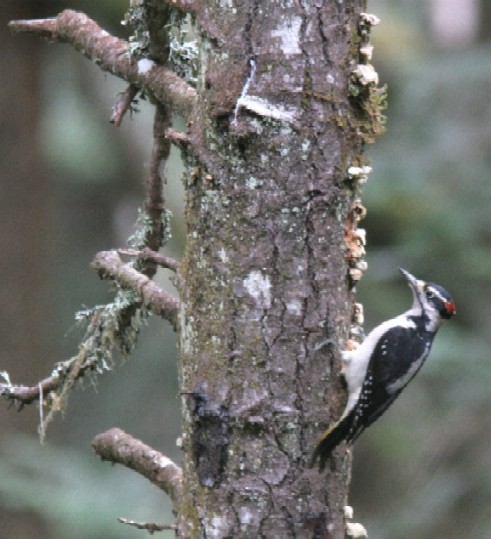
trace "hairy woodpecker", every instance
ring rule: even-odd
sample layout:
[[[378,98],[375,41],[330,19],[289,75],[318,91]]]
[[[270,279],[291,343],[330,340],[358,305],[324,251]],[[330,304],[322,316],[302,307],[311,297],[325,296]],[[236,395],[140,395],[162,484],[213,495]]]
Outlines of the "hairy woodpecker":
[[[385,322],[373,329],[358,348],[352,351],[343,351],[342,356],[343,373],[347,383],[348,399],[346,407],[340,419],[323,434],[313,454],[311,461],[313,467],[318,459],[320,470],[324,469],[326,461],[333,449],[344,440],[351,445],[363,431],[382,415],[416,374],[427,358],[434,338],[443,320],[451,318],[456,312],[455,305],[448,292],[441,286],[420,280],[401,268],[400,270],[406,278],[413,293],[414,299],[411,309],[401,315]]]

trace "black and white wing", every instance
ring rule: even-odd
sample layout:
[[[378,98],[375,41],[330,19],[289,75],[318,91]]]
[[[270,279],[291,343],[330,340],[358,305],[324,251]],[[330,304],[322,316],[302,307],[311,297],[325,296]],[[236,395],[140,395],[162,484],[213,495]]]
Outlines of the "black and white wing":
[[[381,416],[394,401],[404,388],[420,369],[428,355],[432,344],[433,336],[423,331],[414,324],[408,323],[407,326],[397,326],[385,332],[374,347],[357,403],[349,413],[324,433],[315,450],[311,462],[312,467],[318,459],[320,470],[324,469],[325,463],[331,452],[343,440],[350,444],[354,442],[363,431]]]
[[[394,327],[383,335],[375,346],[357,404],[347,417],[351,416],[348,433],[345,439],[349,443],[353,443],[361,433],[384,413],[419,370],[428,356],[433,341],[427,334],[423,337],[418,327]]]

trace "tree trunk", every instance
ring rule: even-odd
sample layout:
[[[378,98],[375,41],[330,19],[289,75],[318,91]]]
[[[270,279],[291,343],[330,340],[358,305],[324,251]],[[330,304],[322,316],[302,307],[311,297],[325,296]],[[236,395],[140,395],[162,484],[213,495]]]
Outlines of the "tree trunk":
[[[206,9],[198,7],[202,66],[191,130],[194,150],[187,155],[187,245],[182,267],[183,276],[179,368],[183,404],[184,494],[178,521],[179,537],[344,537],[344,515],[351,464],[349,452],[336,451],[326,474],[306,466],[320,432],[341,414],[344,397],[339,371],[341,350],[346,344],[355,312],[352,289],[358,270],[349,250],[349,232],[360,211],[356,181],[352,181],[366,161],[360,153],[376,132],[379,118],[371,116],[367,104],[374,102],[359,71],[359,90],[353,82],[364,38],[360,20],[365,1],[284,3],[235,1],[207,3]],[[354,176],[347,172],[357,166]]]
[[[50,232],[53,224],[53,185],[51,179],[46,175],[39,157],[39,78],[40,54],[28,42],[17,43],[7,31],[1,31],[0,36],[0,76],[5,83],[0,86],[1,135],[0,156],[0,213],[2,217],[0,233],[0,249],[3,254],[0,263],[1,286],[0,291],[0,339],[2,343],[2,361],[11,361],[11,373],[14,379],[26,379],[34,382],[45,370],[53,355],[47,314],[50,310],[52,298],[45,285],[51,270],[49,261],[53,248]],[[0,15],[0,25],[5,29],[9,20],[17,18],[26,12],[39,12],[35,2],[9,2],[3,8]],[[24,360],[30,357],[38,357],[37,361],[31,365]]]

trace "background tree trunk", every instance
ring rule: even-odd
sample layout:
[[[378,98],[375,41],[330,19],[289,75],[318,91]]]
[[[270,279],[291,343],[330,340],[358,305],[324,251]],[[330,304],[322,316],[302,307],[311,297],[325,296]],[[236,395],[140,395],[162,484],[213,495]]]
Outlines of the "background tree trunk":
[[[271,2],[243,2],[211,3],[198,15],[202,58],[197,105],[192,122],[193,153],[188,155],[187,206],[188,235],[182,269],[183,278],[179,369],[184,413],[184,499],[179,519],[179,532],[181,537],[344,537],[343,513],[350,473],[350,454],[336,451],[326,475],[306,466],[321,430],[341,413],[344,392],[340,390],[339,351],[347,342],[353,311],[352,282],[349,278],[345,237],[357,191],[348,180],[348,167],[361,165],[363,113],[349,95],[350,81],[359,61],[359,16],[366,2],[353,0],[341,3],[319,2],[317,7]]]
[[[52,182],[38,158],[39,103],[38,98],[39,87],[40,53],[28,42],[17,43],[7,31],[0,31],[0,75],[3,82],[0,86],[1,143],[0,148],[0,249],[3,254],[0,264],[1,285],[0,290],[0,340],[2,344],[0,355],[0,371],[14,357],[9,370],[13,380],[22,379],[35,383],[51,365],[53,354],[52,328],[47,313],[52,312],[52,290],[48,290],[50,262],[53,251],[53,229],[52,212],[54,195]],[[13,510],[2,507],[2,529],[16,537],[33,537],[48,530],[41,517],[24,510]],[[0,25],[3,30],[11,19],[20,18],[26,11],[39,15],[44,6],[44,2],[29,0],[3,3],[0,13]],[[35,432],[37,418],[27,414],[15,415],[3,407],[0,411],[0,423],[3,440],[10,427]],[[34,357],[37,361],[26,361]]]
[[[2,279],[0,290],[0,302],[3,306],[0,315],[0,340],[2,344],[1,359],[38,357],[38,361],[31,365],[20,361],[13,366],[12,375],[16,378],[23,378],[35,382],[44,372],[47,362],[51,361],[53,348],[48,337],[50,331],[47,313],[50,309],[51,297],[43,285],[48,280],[49,268],[48,260],[53,251],[51,211],[54,197],[52,183],[37,155],[39,144],[37,134],[39,127],[39,52],[32,49],[30,42],[16,43],[8,32],[0,32],[0,62],[2,79],[11,82],[0,85],[0,97],[2,142],[0,152],[0,208],[2,218],[0,241],[1,252],[6,253],[1,260],[0,272]],[[1,10],[0,23],[5,28],[10,20],[18,18],[27,11],[38,13],[42,7],[32,2],[23,1],[15,3],[10,2]]]

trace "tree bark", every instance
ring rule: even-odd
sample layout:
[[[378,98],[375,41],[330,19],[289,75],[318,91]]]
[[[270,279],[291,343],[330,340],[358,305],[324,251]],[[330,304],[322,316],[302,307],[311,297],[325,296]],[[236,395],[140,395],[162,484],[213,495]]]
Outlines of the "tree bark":
[[[178,517],[179,537],[344,537],[343,508],[346,502],[351,462],[349,451],[336,450],[326,475],[306,467],[320,432],[341,413],[344,397],[339,370],[341,349],[345,348],[355,311],[346,232],[353,224],[353,208],[359,206],[358,191],[350,171],[367,165],[361,151],[375,129],[374,122],[351,86],[360,58],[360,13],[365,9],[365,1],[284,3],[230,0],[195,7],[200,35],[202,64],[187,153],[187,244],[181,267],[180,357],[179,370],[183,404],[184,494]]]

